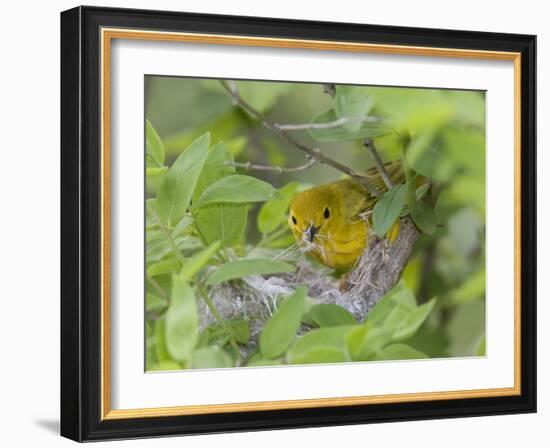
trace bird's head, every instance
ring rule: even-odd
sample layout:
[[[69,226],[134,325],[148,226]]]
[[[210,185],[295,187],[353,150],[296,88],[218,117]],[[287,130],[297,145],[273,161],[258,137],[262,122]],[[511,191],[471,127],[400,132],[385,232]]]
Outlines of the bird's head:
[[[297,241],[302,243],[306,246],[321,244],[330,236],[330,232],[337,224],[339,212],[339,205],[338,197],[329,190],[321,186],[297,194],[292,201],[288,219],[288,223]]]

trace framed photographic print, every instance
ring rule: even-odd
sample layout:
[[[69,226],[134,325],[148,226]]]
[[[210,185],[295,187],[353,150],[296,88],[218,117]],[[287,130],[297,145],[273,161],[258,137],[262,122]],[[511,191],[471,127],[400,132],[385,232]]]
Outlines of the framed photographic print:
[[[530,412],[536,411],[535,36],[86,7],[80,7],[61,13],[62,324],[61,435],[80,441]]]

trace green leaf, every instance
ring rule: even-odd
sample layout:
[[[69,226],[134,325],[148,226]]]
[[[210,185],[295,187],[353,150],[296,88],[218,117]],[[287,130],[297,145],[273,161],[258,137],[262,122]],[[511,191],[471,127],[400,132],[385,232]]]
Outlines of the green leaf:
[[[388,343],[391,339],[391,333],[388,332],[386,328],[373,326],[370,322],[368,322],[360,326],[354,327],[348,334],[346,340],[349,352],[353,361],[365,361],[370,359],[372,355]]]
[[[301,318],[305,307],[307,288],[302,286],[296,289],[294,293],[288,297],[280,304],[278,309],[272,317],[266,323],[260,337],[260,349],[264,357],[270,359],[277,358],[283,355],[294,339],[301,323]]]
[[[414,222],[421,231],[425,233],[430,235],[434,233],[436,229],[436,218],[432,207],[422,201],[417,202],[411,212],[411,216]]]
[[[486,93],[478,91],[445,90],[443,93],[447,96],[446,100],[450,101],[455,106],[456,110],[455,120],[464,125],[478,127],[483,129],[485,126],[486,111],[485,104]]]
[[[181,362],[188,362],[198,340],[199,319],[197,306],[193,289],[178,275],[173,275],[172,280],[172,292],[169,307],[166,314],[166,342],[168,350],[172,358]]]
[[[427,193],[431,185],[431,184],[426,182],[416,189],[415,196],[417,201],[418,201],[422,200]]]
[[[231,247],[237,245],[242,241],[247,222],[247,206],[240,204],[212,204],[199,208],[195,213],[195,224],[200,233],[201,238],[205,244],[210,244],[219,240],[224,248]]]
[[[186,262],[181,270],[180,276],[183,281],[188,281],[206,265],[215,254],[220,247],[220,242],[215,242],[206,248],[195,254],[190,258]]]
[[[352,119],[343,126],[351,131],[356,131],[360,129],[362,125],[361,121],[357,120],[365,117],[372,108],[374,104],[373,98],[369,96],[367,90],[363,87],[344,85],[340,85],[336,87],[335,104],[335,111],[338,118],[343,118]]]
[[[447,128],[442,133],[442,143],[445,149],[445,154],[451,162],[463,170],[467,170],[469,177],[473,177],[484,182],[486,171],[486,137],[484,132],[474,131],[465,132],[465,129]]]
[[[408,316],[418,308],[416,307],[412,308],[412,309],[399,304],[396,304],[393,308],[383,323],[383,327],[392,335],[397,331],[397,329]]]
[[[411,338],[407,339],[406,344],[419,351],[426,354],[429,358],[442,358],[450,356],[447,351],[449,340],[444,331],[446,327],[442,326],[433,327],[430,325],[423,325],[418,330]]]
[[[226,320],[222,322],[216,322],[205,328],[200,337],[200,346],[211,345],[215,345],[222,347],[228,342],[231,337],[239,344],[247,344],[250,338],[249,321],[246,319],[239,319],[235,320]]]
[[[483,227],[483,223],[477,214],[472,209],[464,208],[452,216],[449,220],[448,224],[449,234],[456,249],[462,257],[468,257],[479,245],[479,237]]]
[[[221,140],[228,141],[232,139],[236,131],[240,129],[248,123],[248,117],[244,116],[240,110],[228,104],[226,93],[225,91],[220,91],[220,97],[224,104],[223,109],[213,115],[211,109],[208,117],[204,120],[197,124],[175,132],[163,139],[165,149],[167,154],[179,154],[183,148],[189,146],[195,138],[207,132],[210,132],[212,142],[218,142]],[[179,107],[174,113],[175,117],[172,118],[176,127],[182,128],[182,123],[178,114],[183,110],[191,110],[195,111],[196,104],[187,108],[183,108]],[[210,98],[201,97],[201,103],[207,103]],[[194,119],[195,113],[184,115],[189,118],[192,114]],[[190,87],[193,83],[186,80]],[[195,87],[193,93],[197,92]]]
[[[239,95],[248,103],[261,112],[265,112],[273,106],[279,97],[289,92],[293,85],[292,83],[271,82],[237,81],[236,83],[239,91]]]
[[[251,275],[266,275],[280,273],[295,272],[295,267],[290,264],[285,262],[275,261],[268,259],[243,259],[225,263],[212,272],[206,281],[206,285],[213,285],[221,283],[225,281],[236,279]]]
[[[382,325],[396,306],[400,305],[405,308],[411,310],[416,308],[416,300],[411,290],[404,287],[401,282],[386,294],[374,307],[368,314],[367,319],[370,322],[375,325]]]
[[[223,350],[216,347],[204,347],[198,349],[193,352],[191,363],[192,368],[197,369],[220,368],[233,367],[233,359]]]
[[[346,354],[343,350],[337,348],[331,347],[315,347],[300,356],[293,356],[292,361],[293,364],[309,364],[332,363],[336,363],[343,362],[347,361]]]
[[[155,321],[155,329],[156,343],[155,347],[156,355],[159,361],[171,360],[171,357],[166,345],[166,318],[160,318]]]
[[[386,295],[370,310],[367,316],[366,320],[371,323],[375,325],[381,325],[395,307],[395,303]]]
[[[157,219],[155,214],[156,206],[156,199],[146,199],[145,204],[145,208],[146,230],[150,230],[150,229],[158,227]]]
[[[485,356],[486,354],[486,337],[484,334],[483,336],[479,342],[479,343],[476,349],[475,350],[475,355],[478,356]]]
[[[148,231],[146,234],[146,243],[147,261],[149,263],[162,260],[168,255],[173,254],[173,248],[169,243],[164,233],[160,231]],[[173,238],[177,246],[182,252],[187,253],[200,249],[203,246],[197,237],[186,235],[181,235]]]
[[[404,283],[400,283],[390,291],[388,295],[390,300],[396,304],[404,307],[410,309],[416,308],[417,304],[413,291],[409,288],[405,287]]]
[[[316,304],[309,310],[308,315],[315,324],[320,327],[329,327],[343,325],[352,325],[356,323],[356,321],[353,315],[343,307],[333,304]]]
[[[235,341],[240,344],[248,344],[250,337],[249,321],[246,319],[239,319],[241,320],[227,321],[226,320],[226,324],[230,327],[231,334]]]
[[[385,347],[376,353],[373,359],[376,360],[395,360],[418,359],[424,359],[429,357],[427,355],[407,345],[403,344],[390,344]]]
[[[173,360],[164,360],[160,361],[149,370],[154,371],[162,371],[181,370],[182,366],[177,362]]]
[[[180,236],[186,235],[186,236],[190,235],[192,231],[189,227],[193,222],[193,218],[186,216],[184,216],[177,224],[173,229],[172,232],[172,238],[176,239]]]
[[[485,216],[485,193],[486,187],[485,180],[480,180],[468,174],[469,175],[458,175],[452,179],[447,191],[448,197],[453,198],[459,204],[469,205],[477,211],[478,215]]]
[[[232,165],[233,160],[225,143],[223,142],[219,142],[213,146],[209,152],[195,187],[192,198],[193,203],[197,203],[201,195],[208,187],[224,177],[229,176],[235,173],[235,169]]]
[[[416,172],[426,177],[439,182],[449,182],[454,173],[461,167],[451,159],[450,159],[445,148],[442,144],[438,134],[432,129],[420,132],[413,137],[406,151],[406,157],[409,164]]]
[[[171,258],[169,259],[162,260],[155,263],[150,264],[147,268],[147,274],[152,277],[171,273],[175,273],[181,269],[181,265],[178,259]]]
[[[269,359],[258,358],[248,362],[247,367],[256,367],[271,366],[275,366],[280,365],[283,363],[279,360]]]
[[[353,126],[356,122],[352,120],[348,123],[338,125],[339,117],[333,108],[315,117],[310,123],[314,125],[319,125],[319,127],[307,130],[314,139],[323,142],[344,141],[359,140],[366,137],[373,138],[389,134],[394,131],[393,126],[385,122],[371,121],[365,121],[359,122],[359,127]]]
[[[242,175],[236,175],[228,176],[221,179],[206,189],[202,194],[198,202],[197,207],[202,207],[208,204],[217,203],[245,203],[260,202],[268,200],[274,195],[276,190],[268,183],[250,176]]]
[[[392,119],[398,128],[403,128],[407,129],[412,133],[429,128],[434,128],[442,126],[452,118],[455,108],[452,102],[444,96],[444,91],[436,89],[406,88],[384,87],[366,87],[367,92],[376,100],[376,112]]]
[[[211,204],[194,211],[194,223],[201,237],[205,244],[211,244],[219,240],[224,248],[239,244],[243,236],[247,220],[247,204]],[[193,203],[197,203],[203,191],[210,185],[222,178],[235,173],[235,169],[232,165],[233,159],[226,145],[221,142],[212,148],[205,163],[193,195]]]
[[[388,230],[389,230],[398,218],[404,206],[406,197],[407,189],[406,185],[400,184],[402,185],[396,185],[386,192],[383,195],[373,208],[373,222],[375,234],[379,237],[383,237]]]
[[[392,339],[394,341],[401,341],[410,338],[424,322],[434,307],[436,300],[434,297],[432,300],[416,308],[405,317],[397,327],[393,334]]]
[[[240,155],[242,151],[246,148],[248,141],[247,136],[241,136],[230,139],[226,143],[227,149],[232,157],[236,157]]]
[[[266,202],[261,208],[258,215],[257,222],[258,229],[262,234],[266,234],[272,232],[282,224],[286,222],[286,216],[291,201],[299,186],[299,182],[291,182],[281,188],[276,196]]]
[[[156,204],[157,204],[157,214],[162,222],[171,226],[175,226],[183,216],[188,207],[208,153],[208,149],[210,141],[210,135],[207,133],[197,139],[183,152],[178,157],[164,178],[158,192]]]
[[[368,321],[363,324],[358,326],[353,327],[346,336],[346,342],[350,355],[353,360],[359,359],[362,351],[363,341],[370,330],[375,327]]]
[[[160,177],[164,175],[169,171],[168,167],[146,167],[146,176],[149,177]]]
[[[155,294],[149,293],[151,292],[146,292],[146,312],[159,312],[165,308],[169,305],[167,300]]]
[[[329,327],[311,330],[299,338],[288,352],[288,361],[293,364],[299,363],[306,358],[307,361],[310,352],[317,352],[322,349],[332,349],[346,353],[346,335],[355,326],[346,326]]]
[[[198,342],[196,348],[204,347],[209,346],[214,346],[222,348],[229,342],[231,338],[231,334],[221,325],[207,327],[204,331],[200,333]]]
[[[265,248],[266,247],[274,249],[280,248],[278,249],[286,249],[290,246],[294,244],[296,241],[293,235],[288,233],[282,237],[273,240],[265,244]],[[290,253],[287,259],[291,260],[294,258]]]
[[[477,271],[463,282],[460,286],[450,292],[449,296],[451,301],[456,304],[466,303],[478,299],[483,298],[485,294],[486,280],[486,272],[484,268]]]
[[[148,119],[146,119],[146,154],[153,162],[153,167],[163,167],[165,159],[165,152],[163,143],[156,131]]]
[[[438,147],[433,144],[436,137],[436,132],[430,129],[417,134],[411,139],[406,150],[406,157],[409,164],[416,171],[421,174],[429,177],[432,172],[432,159],[428,160],[423,164],[422,159],[431,151]],[[442,154],[438,153],[434,154],[429,154],[438,157]],[[427,168],[422,169],[422,165],[427,165]]]
[[[381,325],[392,335],[407,316],[413,312],[418,308],[416,302],[414,295],[410,289],[404,287],[401,282],[397,287],[392,290],[383,300],[390,305],[389,310],[384,318],[377,322]],[[367,320],[374,323],[374,321],[370,319]]]
[[[486,306],[485,301],[480,300],[469,302],[456,306],[453,313],[450,318],[445,331],[449,339],[448,352],[450,356],[470,356],[475,355],[481,338],[485,335]]]

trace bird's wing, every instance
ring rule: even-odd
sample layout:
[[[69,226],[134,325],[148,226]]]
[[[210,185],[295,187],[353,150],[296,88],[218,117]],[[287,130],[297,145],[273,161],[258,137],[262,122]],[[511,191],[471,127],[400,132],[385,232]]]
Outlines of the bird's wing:
[[[338,190],[346,192],[343,198],[344,204],[344,209],[347,211],[348,217],[351,221],[362,219],[360,215],[373,209],[378,199],[367,192],[365,188],[356,181],[348,178],[338,182],[342,183]],[[385,168],[393,184],[396,185],[404,182],[405,178],[403,167],[401,161],[395,161],[384,164]],[[387,188],[378,170],[375,166],[366,172],[367,179],[378,191],[385,192]]]
[[[348,178],[335,183],[339,195],[342,195],[343,209],[347,219],[350,222],[356,221],[361,219],[360,215],[373,207],[376,199],[367,192],[366,189],[353,179]]]
[[[405,179],[404,169],[401,161],[395,161],[384,164],[384,167],[394,185],[397,184],[403,183]],[[378,190],[382,192],[387,191],[387,188],[377,168],[373,167],[366,172],[366,176],[369,182]]]

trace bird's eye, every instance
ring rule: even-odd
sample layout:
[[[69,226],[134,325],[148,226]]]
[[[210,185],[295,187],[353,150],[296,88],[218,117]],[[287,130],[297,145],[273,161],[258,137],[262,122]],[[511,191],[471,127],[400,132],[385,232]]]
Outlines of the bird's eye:
[[[329,207],[325,208],[324,213],[324,218],[327,219],[330,217],[330,212],[328,208]]]
[[[296,216],[292,216],[291,218],[294,225],[297,225],[297,221],[295,217]]]

